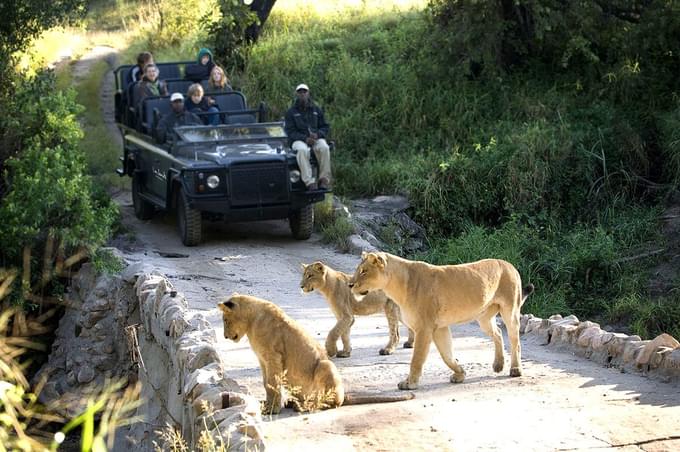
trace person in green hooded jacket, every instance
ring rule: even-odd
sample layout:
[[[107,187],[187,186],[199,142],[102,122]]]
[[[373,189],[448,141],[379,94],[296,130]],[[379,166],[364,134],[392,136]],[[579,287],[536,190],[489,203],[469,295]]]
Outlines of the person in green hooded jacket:
[[[201,48],[198,53],[197,60],[197,64],[188,65],[185,69],[185,79],[191,80],[195,82],[199,82],[202,80],[208,80],[212,70],[215,65],[212,53],[208,48]]]

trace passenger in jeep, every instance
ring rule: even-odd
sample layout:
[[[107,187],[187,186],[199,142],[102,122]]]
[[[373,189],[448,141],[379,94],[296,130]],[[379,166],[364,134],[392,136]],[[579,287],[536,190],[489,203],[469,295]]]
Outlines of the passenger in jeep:
[[[153,57],[151,53],[146,51],[138,54],[137,59],[137,64],[128,72],[127,77],[125,81],[124,88],[131,84],[139,82],[142,78],[144,73],[144,69],[146,65],[150,63],[154,63]]]
[[[213,61],[213,56],[210,50],[206,48],[201,48],[198,53],[196,64],[188,65],[185,69],[185,79],[191,80],[195,82],[199,82],[202,80],[207,80],[210,76],[211,71],[215,65]]]
[[[191,125],[204,125],[199,117],[192,113],[185,110],[184,103],[184,96],[180,93],[176,92],[171,95],[170,99],[172,111],[164,115],[160,120],[155,130],[155,134],[156,140],[160,143],[172,142],[177,138],[173,128],[178,126]]]
[[[209,80],[208,81],[208,92],[229,92],[233,91],[233,90],[229,82],[229,80],[224,71],[219,65],[215,65],[211,71]]]
[[[148,63],[144,69],[144,75],[142,79],[138,84],[136,88],[135,102],[138,104],[145,98],[151,96],[164,96],[168,95],[167,86],[164,81],[159,79],[159,71],[157,67],[154,63]]]
[[[187,92],[187,98],[185,101],[185,106],[186,110],[195,114],[203,119],[205,124],[210,125],[217,125],[220,123],[219,110],[215,105],[215,100],[208,96],[204,96],[204,91],[200,83],[195,83],[190,85]],[[205,115],[200,113],[210,113]]]
[[[308,86],[303,83],[296,87],[296,99],[293,105],[287,112],[285,118],[285,130],[292,148],[297,154],[297,160],[301,174],[301,178],[308,190],[325,189],[330,188],[331,169],[330,164],[330,150],[325,138],[329,135],[330,125],[325,120],[323,110],[314,103],[311,99]],[[312,169],[310,163],[310,151],[313,150],[319,165],[318,182],[313,178]]]

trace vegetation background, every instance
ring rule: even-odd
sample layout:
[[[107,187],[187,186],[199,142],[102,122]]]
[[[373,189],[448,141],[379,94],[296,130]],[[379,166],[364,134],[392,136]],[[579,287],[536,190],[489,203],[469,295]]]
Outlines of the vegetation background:
[[[670,0],[565,2],[545,0],[433,0],[305,2],[300,0],[278,0],[255,43],[243,38],[243,32],[256,17],[237,1],[214,0],[111,2],[73,0],[67,15],[86,7],[77,28],[62,29],[62,36],[87,36],[83,48],[95,41],[114,43],[121,52],[121,62],[131,62],[139,50],[151,50],[159,61],[193,59],[198,47],[211,46],[236,87],[243,90],[253,105],[266,100],[273,118],[281,118],[292,99],[292,86],[305,81],[330,118],[337,147],[334,157],[335,193],[347,197],[403,192],[412,201],[414,219],[427,226],[432,251],[417,257],[436,263],[456,263],[492,256],[508,259],[518,267],[524,279],[540,288],[524,309],[541,316],[570,313],[616,325],[647,337],[665,331],[680,335],[680,300],[677,289],[651,299],[648,272],[659,257],[626,260],[649,249],[664,248],[658,217],[680,181],[680,112],[678,94],[680,2]],[[2,126],[6,167],[2,205],[3,265],[19,259],[22,244],[47,236],[45,224],[55,224],[45,204],[58,209],[64,238],[73,246],[102,244],[115,221],[114,209],[95,183],[85,198],[76,203],[67,193],[32,203],[27,211],[15,197],[34,198],[11,190],[41,189],[32,182],[8,184],[11,179],[30,178],[16,165],[39,165],[42,159],[74,148],[72,162],[105,186],[111,184],[110,168],[118,154],[114,146],[101,148],[95,115],[97,83],[81,86],[77,99],[71,91],[50,91],[49,76],[35,68],[49,47],[39,41],[21,55],[32,55],[33,68],[24,69],[7,104],[13,114],[4,116]],[[49,171],[33,167],[43,188],[56,186],[46,175],[62,175],[67,168]],[[79,114],[86,131],[84,141],[74,120]],[[41,109],[55,112],[52,130]],[[25,97],[45,92],[37,106]],[[325,224],[327,235],[347,229]],[[81,210],[71,213],[60,210],[65,204]],[[88,106],[84,116],[75,100]],[[24,118],[22,128],[9,121]],[[26,158],[7,160],[13,153]],[[350,177],[360,171],[365,177]]]
[[[96,259],[100,268],[116,267],[97,251],[117,230],[117,211],[106,190],[122,183],[112,176],[120,150],[107,140],[98,102],[100,81],[108,66],[102,62],[83,80],[74,80],[68,64],[53,65],[68,47],[74,59],[97,43],[118,48],[121,63],[132,63],[140,50],[152,50],[157,61],[192,60],[200,47],[210,46],[234,85],[247,95],[251,104],[267,101],[273,119],[281,118],[293,99],[293,86],[306,82],[331,121],[336,150],[333,159],[336,194],[344,198],[399,193],[411,199],[413,217],[427,229],[431,249],[423,255],[407,256],[435,263],[459,263],[494,256],[511,261],[537,289],[522,310],[544,317],[557,313],[575,315],[649,338],[663,331],[680,338],[680,295],[678,278],[659,291],[650,290],[651,271],[669,255],[649,251],[677,249],[676,238],[661,235],[660,216],[673,198],[677,204],[680,167],[680,0],[587,0],[576,2],[553,0],[366,0],[253,2],[275,5],[260,29],[252,9],[238,0],[61,1],[3,2],[0,41],[0,296],[4,306],[20,305],[24,311],[42,313],[46,299],[58,300],[67,282],[68,266],[85,258]],[[341,219],[327,219],[320,227],[329,239],[341,240],[349,231]],[[397,242],[388,251],[404,254]]]

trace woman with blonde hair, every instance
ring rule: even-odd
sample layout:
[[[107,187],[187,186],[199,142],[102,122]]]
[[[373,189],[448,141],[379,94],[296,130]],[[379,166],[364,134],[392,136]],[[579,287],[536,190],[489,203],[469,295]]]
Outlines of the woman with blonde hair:
[[[223,69],[219,66],[215,65],[212,70],[211,70],[207,88],[209,92],[228,92],[233,90],[226,75]]]

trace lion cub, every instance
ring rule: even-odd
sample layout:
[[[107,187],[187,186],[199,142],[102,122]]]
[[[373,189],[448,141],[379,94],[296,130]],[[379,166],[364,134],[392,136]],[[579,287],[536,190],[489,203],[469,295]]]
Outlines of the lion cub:
[[[244,335],[248,336],[251,346],[259,361],[266,393],[266,400],[263,407],[263,414],[278,414],[281,408],[281,388],[286,387],[292,397],[292,407],[301,410],[332,408],[346,404],[375,403],[408,400],[413,398],[414,394],[361,396],[345,394],[343,384],[337,368],[329,359],[323,347],[296,322],[274,303],[251,296],[234,293],[232,296],[218,303],[218,308],[222,311],[225,338],[238,342]]]
[[[337,320],[336,324],[328,334],[325,344],[326,351],[330,357],[336,356],[341,358],[349,357],[351,353],[350,330],[354,322],[354,315],[369,315],[384,311],[388,322],[389,334],[389,340],[386,346],[378,351],[380,355],[389,355],[393,353],[399,341],[399,321],[401,317],[399,307],[381,291],[370,292],[361,302],[354,297],[348,284],[351,276],[342,272],[335,270],[319,261],[309,265],[302,264],[303,274],[300,285],[303,292],[308,293],[316,289],[325,296]],[[409,327],[409,336],[408,341],[404,343],[404,348],[411,348],[415,337],[413,332]],[[340,337],[343,344],[343,350],[338,351],[336,343]]]

